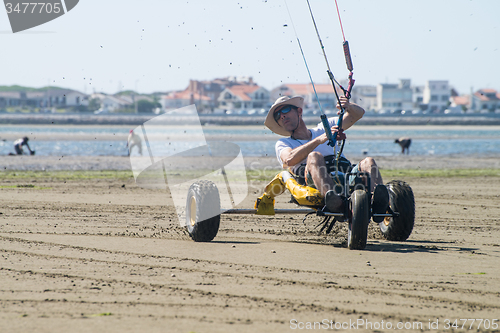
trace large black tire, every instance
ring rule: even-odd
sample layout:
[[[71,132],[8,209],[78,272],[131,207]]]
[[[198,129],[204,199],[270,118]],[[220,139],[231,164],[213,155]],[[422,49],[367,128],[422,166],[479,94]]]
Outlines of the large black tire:
[[[186,228],[191,238],[197,242],[209,242],[214,239],[218,231],[220,223],[220,213],[221,213],[219,192],[214,182],[202,180],[203,181],[198,181],[191,185],[189,189],[186,204]]]
[[[352,194],[350,198],[351,217],[348,228],[348,248],[352,250],[363,250],[366,246],[368,230],[368,225],[370,221],[370,196],[365,190],[355,190]]]
[[[410,186],[406,182],[394,180],[386,184],[389,191],[390,201],[390,207],[393,212],[398,212],[400,216],[391,217],[387,217],[381,222],[379,224],[380,229],[385,238],[392,241],[405,241],[410,235],[414,227],[415,213],[415,204],[413,192]]]

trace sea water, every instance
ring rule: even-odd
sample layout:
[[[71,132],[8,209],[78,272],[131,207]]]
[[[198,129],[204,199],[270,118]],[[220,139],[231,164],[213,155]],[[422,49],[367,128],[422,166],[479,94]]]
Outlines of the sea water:
[[[404,137],[413,138],[410,150],[411,155],[445,155],[460,154],[491,155],[500,154],[500,127],[494,126],[357,126],[346,131],[347,138],[344,150],[346,156],[366,154],[373,156],[392,156],[401,154],[401,147],[393,141],[397,138]],[[36,155],[47,156],[127,156],[126,139],[130,128],[125,126],[73,126],[69,125],[49,126],[9,125],[0,127],[0,156],[14,152],[13,139],[28,136],[31,149],[36,150]],[[262,126],[202,126],[207,140],[226,141],[234,143],[240,146],[243,156],[275,156],[274,144],[280,137]],[[157,129],[163,133],[168,132],[169,140],[164,140],[155,146],[164,147],[165,151],[175,148],[176,152],[192,148],[192,143],[176,140],[176,136],[185,130],[181,125]],[[147,152],[147,146],[144,142],[143,153]]]

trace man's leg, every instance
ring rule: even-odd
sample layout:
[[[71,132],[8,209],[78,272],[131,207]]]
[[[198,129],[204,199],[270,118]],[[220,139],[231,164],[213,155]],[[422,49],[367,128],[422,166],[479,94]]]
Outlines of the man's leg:
[[[372,212],[375,214],[385,214],[389,205],[389,195],[388,191],[386,187],[383,183],[383,180],[378,167],[376,163],[372,157],[368,157],[359,162],[359,170],[365,172],[369,173],[371,180],[371,187],[370,191],[373,192],[372,201]],[[374,222],[379,223],[383,221],[384,217],[373,217]]]
[[[323,196],[330,190],[332,190],[334,186],[334,183],[327,171],[327,169],[324,158],[322,154],[317,152],[313,152],[308,155],[306,167],[305,171],[305,175],[309,175],[312,179],[316,188],[320,191]]]
[[[130,146],[129,155],[133,153],[132,152],[133,148],[137,145],[136,144],[134,141]]]
[[[371,181],[371,185],[370,192],[374,192],[373,191],[376,185],[383,184],[383,180],[378,167],[374,159],[370,157],[368,157],[359,162],[359,171],[363,172],[367,172],[370,176]]]
[[[313,180],[315,186],[325,198],[325,204],[330,212],[338,212],[342,211],[343,202],[342,198],[333,191],[334,183],[329,173],[328,173],[324,158],[322,154],[317,152],[313,152],[308,155],[306,167],[305,171],[306,179],[309,177]]]

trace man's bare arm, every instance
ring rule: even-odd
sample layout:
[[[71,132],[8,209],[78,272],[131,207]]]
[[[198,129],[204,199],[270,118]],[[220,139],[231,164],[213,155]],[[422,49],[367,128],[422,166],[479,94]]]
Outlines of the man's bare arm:
[[[346,113],[344,114],[342,126],[343,130],[347,130],[349,128],[360,119],[362,118],[365,112],[365,110],[358,105],[354,103],[350,103],[348,99],[344,97],[340,97],[341,103],[342,105],[345,109]]]
[[[295,165],[299,163],[303,160],[307,158],[307,157],[317,146],[325,141],[327,135],[322,135],[298,147],[293,149],[289,148],[285,148],[280,154],[280,157],[283,163],[283,168],[287,168]]]

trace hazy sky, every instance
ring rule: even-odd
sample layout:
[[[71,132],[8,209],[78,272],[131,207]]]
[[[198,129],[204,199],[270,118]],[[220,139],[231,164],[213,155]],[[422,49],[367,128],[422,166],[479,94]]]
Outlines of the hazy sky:
[[[206,80],[227,76],[252,76],[257,83],[269,90],[283,83],[308,83],[309,79],[286,8],[284,0],[209,0],[174,1],[170,0],[81,0],[75,8],[60,18],[24,32],[13,34],[5,10],[0,10],[1,65],[0,85],[20,85],[36,87],[55,85],[90,93],[96,91],[114,93],[120,90],[133,89],[142,93],[185,89],[190,79]],[[356,85],[375,85],[379,83],[396,83],[401,78],[410,78],[413,85],[424,85],[426,80],[446,80],[461,93],[469,93],[470,89],[491,88],[500,90],[500,0],[338,0],[346,38],[350,43]],[[333,0],[310,0],[311,4],[332,70],[338,80],[346,78],[347,72],[342,49],[342,36]],[[306,0],[286,0],[315,83],[328,83],[325,63],[308,10]]]

